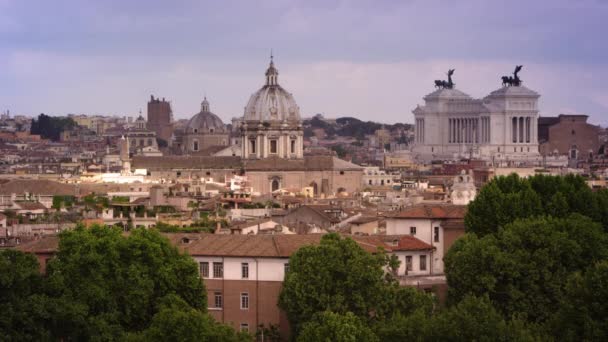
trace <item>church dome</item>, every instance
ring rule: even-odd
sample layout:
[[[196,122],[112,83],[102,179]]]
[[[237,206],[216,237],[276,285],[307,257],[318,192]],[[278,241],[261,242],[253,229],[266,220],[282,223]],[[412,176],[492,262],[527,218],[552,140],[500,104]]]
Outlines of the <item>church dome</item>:
[[[299,109],[292,94],[287,91],[278,84],[278,71],[275,67],[271,55],[271,60],[270,65],[266,72],[266,84],[251,96],[245,108],[244,117],[244,121],[301,121]]]
[[[206,98],[205,98],[201,104],[201,111],[193,116],[189,121],[186,127],[186,133],[189,134],[204,133],[221,132],[225,132],[226,128],[224,124],[220,118],[209,110],[209,103]]]

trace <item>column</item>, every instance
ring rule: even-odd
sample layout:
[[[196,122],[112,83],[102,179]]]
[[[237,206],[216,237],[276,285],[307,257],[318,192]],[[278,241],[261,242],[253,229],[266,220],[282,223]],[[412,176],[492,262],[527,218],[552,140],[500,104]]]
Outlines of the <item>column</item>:
[[[448,118],[448,143],[451,143],[451,119]]]

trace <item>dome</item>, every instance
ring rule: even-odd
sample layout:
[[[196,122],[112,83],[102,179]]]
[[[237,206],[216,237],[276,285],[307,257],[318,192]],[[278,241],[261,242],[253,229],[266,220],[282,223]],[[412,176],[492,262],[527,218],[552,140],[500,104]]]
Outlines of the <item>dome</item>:
[[[225,132],[226,128],[224,124],[220,118],[209,110],[209,103],[206,98],[205,98],[201,104],[201,111],[193,116],[189,121],[186,127],[186,133],[188,134],[218,132]]]
[[[270,65],[266,72],[266,84],[251,96],[245,108],[244,117],[244,121],[299,121],[301,120],[298,106],[292,94],[287,91],[278,84],[278,71],[275,67],[271,56]]]

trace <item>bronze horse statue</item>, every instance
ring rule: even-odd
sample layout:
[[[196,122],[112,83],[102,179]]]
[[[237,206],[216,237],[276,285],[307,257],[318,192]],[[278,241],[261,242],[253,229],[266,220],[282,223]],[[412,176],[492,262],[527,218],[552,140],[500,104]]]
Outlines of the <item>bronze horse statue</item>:
[[[456,69],[450,69],[447,74],[448,78],[448,81],[442,80],[435,80],[434,83],[436,88],[442,89],[451,89],[454,87],[455,83],[453,83],[451,76],[452,76],[455,70]]]
[[[517,65],[513,74],[513,76],[503,76],[501,77],[503,86],[520,86],[522,82],[523,81],[519,78],[518,74],[521,70],[523,67],[523,65]]]

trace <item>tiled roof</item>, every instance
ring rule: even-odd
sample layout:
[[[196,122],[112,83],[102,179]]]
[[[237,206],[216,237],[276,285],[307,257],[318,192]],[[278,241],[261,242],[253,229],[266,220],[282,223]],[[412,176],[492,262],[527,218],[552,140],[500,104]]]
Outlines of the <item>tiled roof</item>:
[[[387,217],[398,218],[419,218],[442,219],[463,219],[467,211],[467,206],[462,205],[440,204],[422,204],[407,208],[399,212],[392,215],[387,215]]]
[[[262,257],[285,258],[290,256],[300,248],[306,246],[319,244],[323,234],[289,235],[232,235],[197,233],[163,233],[173,245],[193,256],[256,257]],[[431,250],[435,248],[409,235],[391,236],[382,235],[360,236],[349,236],[361,246],[366,252],[375,253],[381,247],[388,251]],[[45,236],[31,242],[21,244],[17,249],[28,253],[52,253],[57,251],[60,238],[56,236]]]
[[[41,238],[28,242],[21,244],[16,249],[23,252],[30,253],[52,253],[57,252],[59,243],[59,237],[54,235],[49,236],[45,236]]]
[[[23,210],[46,210],[46,207],[39,202],[17,201],[19,202],[14,202]]]
[[[65,184],[49,180],[20,179],[12,180],[0,185],[0,195],[10,195],[12,194],[21,195],[27,192],[28,193],[46,195],[76,195],[76,186],[69,184]]]

